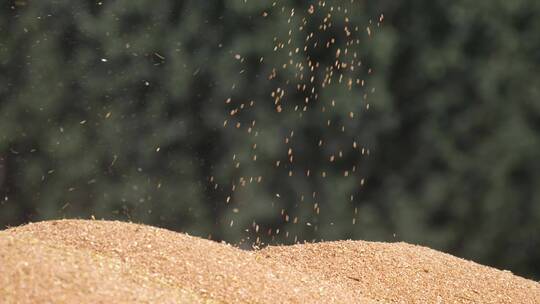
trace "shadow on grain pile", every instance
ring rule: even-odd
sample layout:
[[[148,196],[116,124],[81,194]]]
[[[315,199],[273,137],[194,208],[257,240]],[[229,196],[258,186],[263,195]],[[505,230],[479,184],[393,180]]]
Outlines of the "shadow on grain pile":
[[[355,241],[347,241],[266,248],[255,252],[244,251],[231,246],[153,227],[118,222],[71,220],[63,220],[30,224],[0,232],[0,298],[3,303],[28,303],[43,302],[66,303],[274,303],[386,303],[395,302],[438,303],[540,303],[540,284],[506,272],[483,266],[423,247],[399,243],[390,244]]]

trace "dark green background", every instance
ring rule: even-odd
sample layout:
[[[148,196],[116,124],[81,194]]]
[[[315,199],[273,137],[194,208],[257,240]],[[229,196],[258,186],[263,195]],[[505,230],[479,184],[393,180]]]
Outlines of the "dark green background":
[[[289,243],[306,240],[360,239],[417,243],[533,278],[540,279],[540,2],[536,0],[441,1],[427,0],[325,1],[349,7],[351,23],[360,27],[360,45],[356,47],[365,65],[356,72],[368,82],[366,88],[349,91],[340,87],[326,88],[302,120],[290,110],[276,115],[269,92],[292,77],[286,74],[271,82],[266,78],[272,68],[289,60],[286,52],[272,52],[274,36],[284,37],[291,28],[286,19],[293,6],[297,17],[308,16],[306,1],[278,1],[274,8],[269,1],[243,0],[181,1],[106,0],[102,1],[65,0],[47,1],[20,0],[3,2],[0,9],[0,228],[33,221],[75,217],[131,220],[230,242],[250,244],[258,235],[263,243]],[[223,124],[235,102],[256,100],[257,104],[243,116],[234,117],[245,124],[256,118],[259,138]],[[288,169],[274,166],[275,160],[286,160],[288,146],[282,140],[294,129],[295,170],[327,171],[328,176],[287,175]],[[360,111],[357,120],[347,120],[351,100],[361,100],[363,94],[369,94],[370,109]],[[241,176],[263,176],[262,182],[231,193],[230,185]],[[343,18],[336,11],[333,27],[319,37],[343,37]],[[315,109],[334,99],[341,105],[328,114]],[[323,62],[332,62],[336,52],[324,49],[315,55]],[[324,126],[327,119],[347,125],[347,133]],[[344,156],[338,163],[328,163],[328,156],[343,147]],[[292,44],[302,46],[306,35],[293,29]],[[327,13],[317,8],[309,24],[313,28]],[[368,157],[351,148],[352,140],[371,151]],[[359,171],[346,179],[343,169],[357,163]],[[258,161],[249,161],[252,143],[258,143]],[[282,208],[300,223],[286,223],[280,213]],[[364,30],[371,19],[374,35],[370,40]],[[234,169],[233,154],[244,161],[239,169]],[[381,13],[386,17],[382,28],[375,25]],[[328,144],[320,149],[315,143],[322,137]],[[302,103],[291,94],[286,103]],[[315,201],[320,207],[320,215],[312,211]],[[374,73],[368,77],[366,68],[373,67]],[[258,234],[253,228],[253,221],[260,226]],[[220,184],[215,190],[211,177]],[[240,53],[244,62],[234,58]],[[224,103],[231,96],[233,104]]]

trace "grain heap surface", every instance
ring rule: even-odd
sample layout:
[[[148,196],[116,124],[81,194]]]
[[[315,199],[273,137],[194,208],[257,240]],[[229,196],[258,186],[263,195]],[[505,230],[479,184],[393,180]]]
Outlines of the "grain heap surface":
[[[360,295],[386,303],[540,303],[540,284],[514,275],[508,271],[502,271],[465,260],[427,248],[403,243],[384,243],[357,241],[341,241],[324,243],[264,248],[259,254],[295,269],[326,281],[333,282]]]
[[[388,244],[351,241],[266,248],[260,251],[248,252],[226,245],[157,228],[120,222],[64,220],[38,223],[0,231],[0,298],[3,303],[31,303],[40,302],[73,303],[317,303],[325,302],[336,303],[445,302],[470,303],[489,302],[498,303],[540,303],[540,284],[500,271],[421,247],[404,244]]]

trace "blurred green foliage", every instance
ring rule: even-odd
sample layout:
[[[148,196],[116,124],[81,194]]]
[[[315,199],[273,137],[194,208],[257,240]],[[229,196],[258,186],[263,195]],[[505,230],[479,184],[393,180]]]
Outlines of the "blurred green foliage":
[[[540,2],[533,0],[449,1],[335,1],[350,8],[350,22],[362,30],[384,13],[385,21],[369,40],[366,34],[357,49],[365,63],[359,74],[367,80],[366,90],[345,90],[337,85],[321,90],[320,105],[334,98],[338,104],[333,114],[310,110],[301,120],[294,112],[278,114],[273,110],[270,92],[293,76],[283,72],[276,81],[267,80],[272,68],[290,60],[286,52],[273,52],[274,37],[281,37],[295,27],[287,22],[292,7],[299,18],[308,14],[306,1],[285,0],[273,2],[245,0],[187,1],[108,0],[104,1],[43,1],[15,0],[0,6],[0,228],[32,221],[69,217],[131,220],[237,243],[251,243],[258,237],[265,243],[291,243],[295,241],[346,238],[418,243],[537,279],[540,275],[540,165],[536,160],[540,152]],[[224,120],[230,119],[227,99],[257,102],[255,107],[237,120],[257,122],[258,138],[231,127],[223,127]],[[274,160],[286,159],[287,147],[282,140],[294,129],[295,170],[328,171],[328,177],[287,176],[288,169],[274,167]],[[347,100],[359,100],[368,92],[371,107],[354,120],[344,121],[351,107]],[[262,181],[231,192],[231,185],[241,177],[263,176]],[[327,119],[342,120],[348,132],[340,132],[324,126]],[[343,18],[335,17],[335,25],[325,35],[343,36]],[[342,163],[328,164],[328,155],[346,146]],[[358,173],[348,178],[343,177],[344,165],[358,164]],[[370,151],[369,156],[351,150],[352,139]],[[293,45],[304,45],[304,33],[292,31]],[[335,52],[316,54],[322,62],[334,60]],[[259,161],[251,161],[253,144],[257,144]],[[285,221],[281,209],[300,222]],[[326,16],[318,9],[311,18],[320,20]],[[328,143],[322,149],[315,144],[322,138]],[[318,215],[313,209],[315,201],[321,209]],[[236,169],[236,157],[244,162]],[[375,69],[368,77],[366,67]]]

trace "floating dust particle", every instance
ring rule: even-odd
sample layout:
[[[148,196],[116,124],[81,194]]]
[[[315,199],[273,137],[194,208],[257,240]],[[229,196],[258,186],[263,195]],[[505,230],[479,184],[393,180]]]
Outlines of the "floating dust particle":
[[[163,60],[165,60],[165,57],[162,55],[156,52],[154,52],[154,55],[160,59]]]

